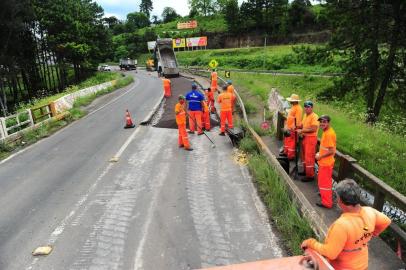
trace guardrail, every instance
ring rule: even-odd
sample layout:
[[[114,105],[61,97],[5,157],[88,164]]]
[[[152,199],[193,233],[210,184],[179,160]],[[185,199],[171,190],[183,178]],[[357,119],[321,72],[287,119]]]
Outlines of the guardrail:
[[[406,197],[391,187],[383,181],[368,171],[357,163],[357,160],[350,156],[342,153],[340,151],[336,151],[335,158],[338,165],[333,172],[333,179],[338,182],[346,178],[353,178],[359,180],[364,184],[362,187],[373,194],[373,204],[366,200],[363,200],[364,203],[380,211],[384,211],[384,204],[387,202],[399,209],[404,213],[406,213]],[[389,229],[395,234],[398,239],[404,243],[406,243],[406,232],[399,226],[396,223],[392,222]],[[280,140],[284,139],[282,130],[286,117],[279,110],[276,131],[277,138]]]
[[[0,139],[6,138],[7,137],[11,134],[16,132],[22,129],[23,128],[28,127],[34,125],[34,123],[31,112],[30,110],[26,110],[6,117],[0,117]]]
[[[35,124],[42,121],[50,118],[54,116],[51,109],[51,105],[50,104],[46,104],[41,106],[35,107],[31,109],[32,117]]]
[[[18,132],[26,128],[33,127],[40,125],[40,122],[46,121],[52,118],[59,120],[66,116],[66,111],[72,108],[74,101],[79,97],[89,95],[105,89],[116,84],[116,80],[107,82],[79,90],[79,91],[68,94],[48,104],[32,108],[22,112],[17,113],[17,114],[5,117],[0,117],[0,142],[10,138],[11,135],[16,137],[20,136]],[[26,114],[29,116],[21,117],[22,114]],[[24,117],[24,120],[19,119]],[[15,120],[9,120],[15,118]],[[16,122],[11,124],[10,122]]]
[[[218,72],[219,71],[227,71],[239,73],[252,73],[259,74],[257,73],[264,74],[276,75],[297,76],[307,76],[328,77],[334,77],[343,75],[344,74],[338,73],[329,73],[311,72],[307,73],[301,72],[296,72],[292,71],[292,72],[276,70],[255,70],[233,69],[228,69],[216,68]],[[208,70],[203,68],[205,68],[206,67],[196,66],[191,66],[187,67],[183,66],[178,67],[184,69],[186,69],[194,71],[203,71],[208,72]]]

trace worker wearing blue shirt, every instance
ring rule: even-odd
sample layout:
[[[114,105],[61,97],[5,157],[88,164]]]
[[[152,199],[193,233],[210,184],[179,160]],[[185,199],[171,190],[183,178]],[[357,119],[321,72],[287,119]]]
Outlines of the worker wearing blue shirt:
[[[197,90],[197,86],[194,82],[192,85],[192,90],[186,94],[186,99],[188,103],[189,125],[189,133],[194,133],[195,129],[196,129],[195,126],[197,123],[197,127],[198,135],[202,135],[203,134],[202,127],[202,114],[203,108],[202,103],[204,100],[204,95]]]

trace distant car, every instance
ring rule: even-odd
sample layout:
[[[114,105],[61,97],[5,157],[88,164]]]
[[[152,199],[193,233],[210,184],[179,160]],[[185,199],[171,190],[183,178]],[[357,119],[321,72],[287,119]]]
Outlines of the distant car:
[[[108,65],[101,65],[99,70],[102,71],[111,71],[111,67]]]

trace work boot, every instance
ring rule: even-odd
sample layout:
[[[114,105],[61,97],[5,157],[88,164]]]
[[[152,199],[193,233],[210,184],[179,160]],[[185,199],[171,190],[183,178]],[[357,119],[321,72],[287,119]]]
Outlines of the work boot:
[[[197,134],[198,135],[200,135],[198,136],[205,134],[202,132]]]
[[[194,131],[189,130],[188,133],[190,134],[194,134]]]
[[[222,132],[218,134],[221,136],[225,136],[225,132]]]
[[[306,173],[304,172],[299,172],[298,175],[301,176],[306,176]]]
[[[183,143],[182,145],[179,145],[179,148],[183,148],[184,147]]]
[[[193,148],[185,148],[186,151],[193,151]]]

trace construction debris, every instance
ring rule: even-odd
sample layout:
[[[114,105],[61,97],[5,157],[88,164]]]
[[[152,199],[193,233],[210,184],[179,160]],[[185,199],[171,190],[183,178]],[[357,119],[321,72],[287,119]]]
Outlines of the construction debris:
[[[242,166],[244,166],[248,164],[247,154],[246,153],[238,149],[233,152],[233,160],[238,164]]]

